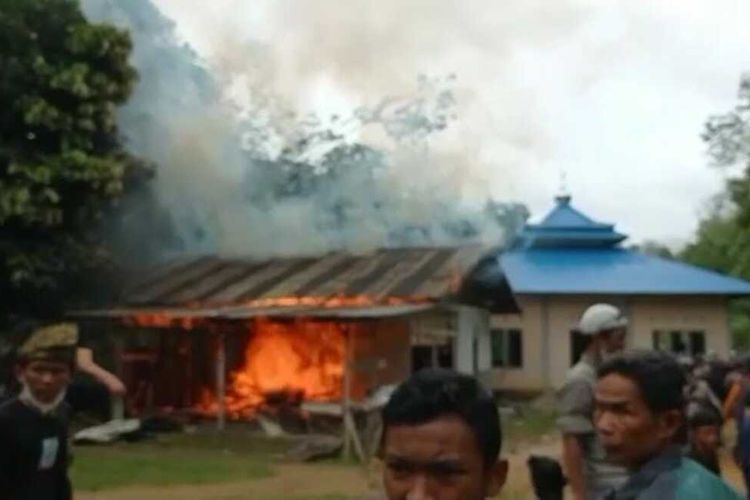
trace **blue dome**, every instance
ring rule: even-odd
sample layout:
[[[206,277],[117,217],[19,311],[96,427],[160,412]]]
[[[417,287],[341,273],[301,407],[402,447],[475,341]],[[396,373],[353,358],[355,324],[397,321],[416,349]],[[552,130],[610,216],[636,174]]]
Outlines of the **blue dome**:
[[[603,247],[614,247],[627,238],[627,236],[614,231],[614,225],[597,222],[575,209],[571,204],[571,196],[561,196],[556,198],[556,207],[538,224],[527,224],[521,233],[519,240],[519,246],[527,248]]]

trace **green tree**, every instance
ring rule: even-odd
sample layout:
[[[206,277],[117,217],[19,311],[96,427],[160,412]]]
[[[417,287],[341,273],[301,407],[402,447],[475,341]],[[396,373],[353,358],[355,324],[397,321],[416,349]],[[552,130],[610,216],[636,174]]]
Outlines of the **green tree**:
[[[716,208],[700,223],[695,240],[686,246],[680,254],[680,258],[690,263],[745,279],[750,279],[750,237],[748,237],[748,229],[740,224],[737,209],[732,205],[731,210]],[[750,299],[740,299],[730,302],[730,328],[732,332],[734,347],[745,350],[750,349]]]
[[[132,46],[128,33],[108,25],[88,23],[75,0],[0,0],[0,298],[0,322],[16,315],[51,315],[94,294],[100,296],[101,277],[111,259],[109,249],[102,237],[103,222],[113,212],[122,196],[150,177],[150,169],[124,152],[118,139],[116,108],[128,98],[136,81],[136,73],[128,61]]]
[[[646,254],[667,259],[674,259],[675,257],[671,249],[665,245],[657,241],[650,240],[646,240],[641,243],[636,245],[632,245],[629,249]]]
[[[739,223],[736,211],[725,213],[715,210],[700,222],[695,240],[686,246],[680,254],[683,259],[710,269],[735,276],[746,278],[750,278],[750,239],[747,238],[746,231]]]
[[[714,165],[718,167],[744,167],[743,173],[728,180],[726,191],[713,208],[701,222],[694,240],[682,250],[680,257],[688,262],[745,279],[750,281],[750,73],[741,78],[738,95],[738,102],[733,109],[726,113],[709,117],[703,136]],[[750,299],[734,300],[730,308],[730,323],[736,348],[750,349]]]
[[[747,166],[750,162],[750,73],[741,76],[738,94],[738,102],[733,109],[726,113],[710,116],[706,124],[703,139],[708,143],[709,153],[716,165],[725,166],[740,164]]]

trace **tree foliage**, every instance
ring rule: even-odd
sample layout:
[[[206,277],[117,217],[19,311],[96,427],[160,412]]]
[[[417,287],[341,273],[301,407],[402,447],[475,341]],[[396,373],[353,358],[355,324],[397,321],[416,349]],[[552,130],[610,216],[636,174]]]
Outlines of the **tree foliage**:
[[[725,166],[740,164],[747,165],[750,160],[750,73],[741,76],[738,94],[738,102],[733,109],[725,113],[712,116],[707,121],[703,135],[703,139],[707,142],[709,153],[716,165]]]
[[[128,34],[111,26],[86,22],[76,0],[0,0],[0,297],[0,320],[15,314],[54,314],[91,291],[92,279],[109,260],[109,252],[101,237],[101,221],[111,212],[124,194],[149,176],[149,169],[123,151],[118,139],[116,108],[128,98],[136,81],[136,73],[127,61],[132,47]]]
[[[324,118],[313,113],[299,117],[281,101],[271,98],[259,100],[248,119],[241,124],[244,146],[252,161],[244,188],[249,211],[258,208],[269,211],[285,204],[309,207],[304,219],[331,248],[343,248],[360,244],[365,232],[377,235],[377,244],[388,246],[465,243],[490,238],[497,244],[513,239],[530,215],[525,205],[487,199],[481,204],[465,207],[455,197],[443,197],[424,189],[430,179],[420,179],[418,174],[408,176],[408,170],[420,171],[419,165],[437,160],[430,152],[429,142],[456,119],[456,101],[453,94],[454,76],[428,78],[422,75],[418,77],[415,90],[397,97],[387,96],[370,105],[361,105],[350,112]],[[365,129],[382,138],[380,144],[374,145],[362,141]],[[267,116],[278,117],[269,121]]]
[[[724,193],[700,224],[695,238],[681,253],[681,257],[688,262],[745,279],[750,281],[750,73],[741,78],[737,103],[733,109],[726,113],[709,117],[703,136],[714,165],[720,167],[744,167],[742,174],[729,179]],[[733,301],[730,311],[730,322],[736,348],[750,349],[750,299]]]
[[[741,277],[750,278],[750,191],[750,73],[741,78],[738,95],[738,103],[727,113],[710,117],[707,123],[703,137],[708,145],[709,153],[715,165],[722,167],[744,167],[743,173],[728,180],[725,194],[700,226],[697,241],[686,250],[686,254],[692,258],[706,260],[709,266]]]
[[[657,241],[647,240],[639,244],[630,246],[630,249],[636,251],[646,254],[667,259],[674,259],[675,256],[672,250],[667,246]]]

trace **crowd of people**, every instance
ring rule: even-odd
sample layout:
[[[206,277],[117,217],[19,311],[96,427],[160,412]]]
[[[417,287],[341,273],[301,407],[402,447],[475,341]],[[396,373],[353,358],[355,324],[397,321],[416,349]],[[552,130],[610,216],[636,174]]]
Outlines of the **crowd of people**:
[[[712,359],[683,360],[660,351],[625,351],[627,320],[615,306],[597,303],[585,312],[577,328],[589,340],[579,362],[572,367],[558,393],[559,413],[557,424],[562,435],[562,466],[552,459],[536,457],[530,460],[535,493],[542,500],[561,500],[566,481],[573,500],[647,500],[738,499],[742,497],[722,479],[719,454],[723,426],[730,420],[737,423],[736,462],[748,480],[750,468],[750,362],[739,360],[730,363]],[[508,474],[508,465],[501,454],[502,440],[501,424],[496,399],[473,377],[448,370],[428,369],[416,373],[398,387],[382,411],[383,429],[381,445],[384,493],[389,500],[479,500],[500,494]],[[18,350],[15,372],[21,390],[0,405],[0,494],[10,500],[71,500],[73,491],[67,474],[70,460],[67,431],[69,409],[64,397],[80,362],[77,327],[68,323],[39,328]]]
[[[578,363],[571,369],[558,393],[559,415],[557,423],[562,435],[562,460],[572,498],[576,500],[607,498],[615,500],[650,498],[736,498],[736,494],[723,482],[719,458],[725,424],[736,422],[737,436],[734,456],[737,465],[743,472],[746,485],[750,485],[750,411],[745,415],[745,407],[750,405],[750,361],[740,358],[730,361],[713,358],[692,358],[657,352],[624,352],[627,319],[618,308],[608,304],[594,304],[584,312],[576,329],[587,339],[585,349]],[[671,447],[672,459],[654,463],[642,461],[646,449]]]

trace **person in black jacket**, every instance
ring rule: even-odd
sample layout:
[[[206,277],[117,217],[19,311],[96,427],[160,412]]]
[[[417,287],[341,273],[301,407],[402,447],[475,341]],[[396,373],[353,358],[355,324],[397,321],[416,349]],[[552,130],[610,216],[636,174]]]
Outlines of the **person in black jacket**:
[[[76,346],[78,334],[76,326],[71,324],[59,324],[45,327],[35,331],[18,351],[16,373],[21,386],[20,394],[0,405],[0,495],[6,500],[72,500],[72,490],[68,475],[69,454],[68,443],[68,407],[64,401],[66,389],[71,379],[75,364]]]

